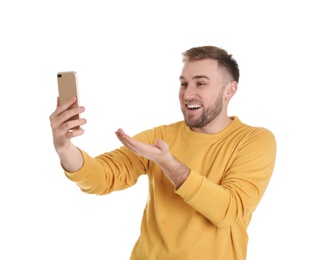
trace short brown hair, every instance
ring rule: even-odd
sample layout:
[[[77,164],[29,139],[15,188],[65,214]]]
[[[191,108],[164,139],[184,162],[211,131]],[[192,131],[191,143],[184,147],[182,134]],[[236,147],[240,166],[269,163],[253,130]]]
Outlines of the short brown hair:
[[[225,50],[221,48],[213,46],[201,46],[199,47],[194,47],[182,53],[183,57],[183,62],[195,61],[199,60],[208,59],[213,59],[218,61],[218,65],[226,69],[230,75],[235,81],[239,82],[239,79],[240,73],[237,61]]]

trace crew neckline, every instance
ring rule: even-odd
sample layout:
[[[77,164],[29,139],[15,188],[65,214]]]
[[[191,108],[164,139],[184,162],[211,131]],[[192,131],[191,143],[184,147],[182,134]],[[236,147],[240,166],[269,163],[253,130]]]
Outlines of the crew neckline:
[[[184,123],[184,130],[185,136],[186,136],[191,139],[193,139],[205,141],[212,141],[221,139],[227,136],[236,126],[241,121],[235,116],[230,116],[231,121],[225,128],[220,131],[216,133],[210,134],[206,133],[202,133],[193,131]]]

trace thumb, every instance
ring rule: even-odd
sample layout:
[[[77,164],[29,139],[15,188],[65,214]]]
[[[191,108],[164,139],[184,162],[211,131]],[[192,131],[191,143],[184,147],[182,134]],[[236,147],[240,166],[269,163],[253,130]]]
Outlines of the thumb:
[[[168,150],[169,148],[168,149],[168,144],[161,139],[159,139],[156,143],[155,145],[163,152]]]

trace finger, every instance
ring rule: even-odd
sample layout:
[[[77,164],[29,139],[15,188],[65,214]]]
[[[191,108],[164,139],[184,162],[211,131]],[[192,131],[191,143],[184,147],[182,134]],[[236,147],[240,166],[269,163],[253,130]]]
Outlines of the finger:
[[[68,110],[69,107],[74,104],[77,99],[74,95],[73,97],[71,97],[68,101],[61,105],[60,102],[60,100],[58,96],[57,102],[57,106],[56,110],[52,113],[51,117],[57,117],[63,113],[67,110]],[[83,108],[82,106],[81,108]]]
[[[52,125],[52,121],[58,116],[58,109],[60,105],[60,99],[58,95],[57,100],[56,109],[49,117],[49,119]]]
[[[77,129],[81,126],[87,123],[87,120],[84,118],[80,118],[74,119],[75,116],[85,111],[85,107],[79,107],[77,108],[71,109],[66,111],[59,115],[57,114],[59,113],[55,112],[54,113],[50,115],[50,120],[51,128],[55,131],[58,129],[61,133],[65,133],[69,131],[73,128]]]
[[[67,132],[70,131],[76,130],[81,128],[81,126],[86,124],[87,120],[84,118],[78,118],[80,119],[69,120],[63,123],[62,127],[63,131]]]
[[[122,129],[119,129],[115,132],[119,140],[121,141],[123,145],[127,146],[131,146],[130,144],[130,140],[129,136],[126,135]]]
[[[80,126],[86,123],[86,120],[84,119],[77,119],[79,120],[74,120],[66,122],[63,124],[53,129],[53,135],[55,139],[64,141],[65,140],[71,139],[71,138],[82,135],[85,131],[81,128],[75,128],[76,126]]]
[[[124,145],[127,145],[125,143],[125,139],[123,137],[123,132],[124,134],[123,130],[119,129],[115,132],[115,133],[120,142]]]
[[[69,139],[79,136],[83,135],[85,131],[84,129],[80,128],[81,129],[69,131],[65,133],[65,137]]]
[[[125,134],[125,132],[121,129],[119,129],[115,132],[117,136],[123,144],[123,142],[128,142],[130,138],[129,136]]]
[[[69,100],[62,104],[61,104],[59,99],[59,104],[58,109],[59,107],[59,112],[61,113],[66,110],[76,102],[77,98],[74,96],[69,99]]]
[[[125,146],[129,149],[137,153],[139,152],[139,142],[133,138],[125,134],[125,132],[121,129],[119,129],[115,132],[118,138],[124,146]]]

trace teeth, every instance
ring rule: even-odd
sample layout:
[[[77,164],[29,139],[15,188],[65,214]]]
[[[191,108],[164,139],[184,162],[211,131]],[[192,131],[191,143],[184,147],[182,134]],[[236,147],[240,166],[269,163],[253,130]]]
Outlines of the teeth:
[[[186,106],[190,109],[200,108],[202,106],[198,105],[188,105]]]

